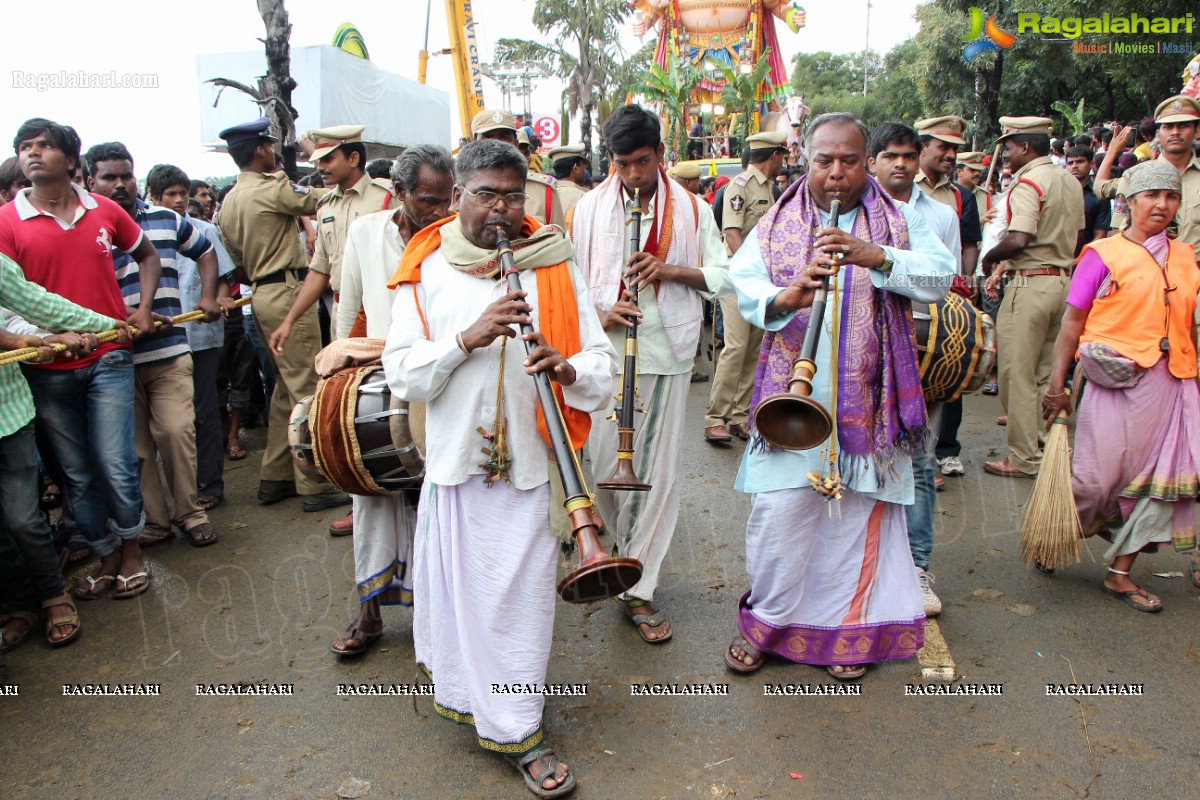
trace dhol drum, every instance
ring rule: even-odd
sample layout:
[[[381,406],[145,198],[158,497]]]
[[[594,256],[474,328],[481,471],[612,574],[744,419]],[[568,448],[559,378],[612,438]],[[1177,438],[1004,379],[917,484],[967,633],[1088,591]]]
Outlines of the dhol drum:
[[[316,394],[303,400],[295,407],[289,426],[289,442],[293,456],[304,473],[322,477],[341,490],[357,495],[391,495],[403,490],[419,488],[424,477],[425,409],[424,404],[409,404],[391,394],[381,365],[342,369],[318,382]]]
[[[927,403],[952,402],[963,395],[977,391],[982,387],[995,364],[996,352],[996,338],[994,320],[960,295],[952,293],[936,304],[914,303],[912,307],[923,392]]]

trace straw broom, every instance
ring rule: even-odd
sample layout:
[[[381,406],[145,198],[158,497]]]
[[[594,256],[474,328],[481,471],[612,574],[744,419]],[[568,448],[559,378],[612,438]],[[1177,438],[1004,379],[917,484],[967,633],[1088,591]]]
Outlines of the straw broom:
[[[1023,519],[1020,541],[1021,554],[1027,566],[1039,565],[1045,570],[1055,570],[1080,562],[1079,540],[1082,536],[1082,529],[1072,491],[1071,452],[1067,422],[1068,412],[1064,410],[1059,412],[1045,441],[1043,460]]]
[[[36,359],[40,347],[27,347],[5,351],[0,351],[0,366],[28,361]],[[205,312],[197,310],[180,314],[170,318],[172,326],[198,320],[203,318]],[[102,343],[116,340],[120,336],[117,328],[96,334],[98,341]],[[234,301],[234,305],[238,307],[251,303],[252,297],[244,297]],[[69,348],[63,344],[55,344],[50,346],[56,354],[64,352]],[[153,325],[156,329],[165,325],[161,320],[155,320]],[[134,327],[133,332],[138,332]]]

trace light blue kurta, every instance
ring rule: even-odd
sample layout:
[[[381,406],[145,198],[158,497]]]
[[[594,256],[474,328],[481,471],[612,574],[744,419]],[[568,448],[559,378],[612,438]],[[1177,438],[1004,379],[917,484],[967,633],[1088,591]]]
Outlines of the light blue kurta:
[[[890,274],[869,270],[873,286],[925,303],[937,302],[947,294],[956,270],[956,261],[916,210],[906,205],[899,205],[909,227],[910,250],[885,247],[894,264]],[[824,472],[828,461],[822,458],[825,446],[803,451],[771,450],[747,446],[735,483],[735,490],[751,494],[808,486],[807,472]],[[772,283],[758,243],[758,228],[754,228],[730,262],[730,275],[738,296],[740,310],[747,322],[769,331],[779,331],[791,321],[794,311],[767,319],[767,308],[781,288]],[[869,497],[900,504],[912,504],[914,496],[911,460],[907,454],[898,454],[878,489],[876,471],[867,459],[868,467],[856,475],[842,477],[848,487]],[[833,389],[830,372],[832,308],[827,307],[815,358],[817,370],[813,380],[812,398],[830,409]],[[838,228],[852,233],[858,207],[841,213]],[[838,322],[846,318],[845,296],[840,290],[843,279],[839,279],[839,298],[842,304]],[[828,213],[821,211],[822,228],[829,224]]]

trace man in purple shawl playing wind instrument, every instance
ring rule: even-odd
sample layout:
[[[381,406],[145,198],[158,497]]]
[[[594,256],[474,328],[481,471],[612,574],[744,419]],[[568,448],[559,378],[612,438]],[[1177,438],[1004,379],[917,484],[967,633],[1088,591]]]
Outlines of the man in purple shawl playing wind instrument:
[[[730,272],[745,319],[765,330],[752,402],[785,390],[809,323],[810,309],[822,276],[831,276],[827,307],[818,336],[811,398],[830,411],[835,427],[829,441],[811,450],[785,450],[768,446],[754,422],[754,438],[743,459],[734,488],[753,495],[745,545],[751,589],[741,600],[737,620],[739,632],[723,655],[730,670],[755,672],[770,653],[794,662],[823,666],[839,681],[861,677],[870,663],[913,656],[923,644],[924,609],[907,537],[905,507],[915,499],[910,454],[930,436],[919,376],[910,301],[933,302],[945,296],[955,273],[955,260],[918,213],[890,198],[867,172],[868,128],[851,114],[829,113],[814,119],[805,144],[810,173],[787,190],[731,261]],[[837,227],[830,227],[829,205],[836,196],[842,205]]]

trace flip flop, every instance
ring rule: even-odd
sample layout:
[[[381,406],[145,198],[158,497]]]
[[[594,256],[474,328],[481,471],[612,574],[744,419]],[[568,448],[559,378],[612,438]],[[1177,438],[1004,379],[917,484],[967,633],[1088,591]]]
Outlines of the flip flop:
[[[762,667],[765,662],[765,655],[746,640],[744,636],[738,633],[726,648],[724,654],[724,660],[728,668],[738,673],[747,674],[755,672]],[[735,645],[754,658],[754,663],[749,665],[733,656],[731,650]]]
[[[868,664],[859,664],[857,665],[827,665],[825,668],[830,675],[835,679],[841,681],[850,681],[860,679],[866,674]],[[839,667],[843,668],[841,672],[834,671]]]
[[[237,442],[231,443],[227,442],[225,453],[226,458],[233,461],[241,460],[247,457],[247,453]]]
[[[504,758],[521,773],[529,790],[539,798],[549,799],[563,797],[574,791],[577,785],[573,771],[569,770],[563,783],[550,790],[541,784],[550,776],[555,775],[558,763],[557,757],[553,749],[543,744],[525,755],[516,755],[504,754]],[[540,779],[533,778],[526,766],[537,760],[543,769]]]
[[[1143,597],[1148,603],[1152,596],[1140,585],[1135,584],[1135,589],[1124,591],[1113,589],[1101,583],[1101,587],[1104,592],[1115,596],[1123,602],[1136,610],[1147,613],[1154,613],[1161,612],[1163,608],[1162,599],[1155,598],[1159,601],[1157,606],[1151,606],[1138,603],[1132,598],[1137,597]]]
[[[118,575],[113,574],[94,576],[84,576],[83,580],[89,585],[85,588],[82,582],[75,586],[71,593],[75,599],[88,601],[98,599],[115,587]],[[102,589],[96,589],[100,584],[107,581],[108,583]]]
[[[370,633],[360,630],[355,619],[345,630],[330,647],[331,652],[340,656],[357,656],[367,652],[371,645],[382,638],[384,632]],[[341,642],[349,643],[361,640],[361,645],[354,647],[349,647],[345,649],[338,649],[335,645]]]
[[[995,396],[999,394],[998,384],[994,383],[985,383],[981,390],[982,395]]]
[[[114,599],[128,599],[142,594],[148,590],[149,584],[149,575],[146,571],[141,571],[128,576],[117,575],[115,579],[115,585],[119,588],[114,594]],[[144,581],[131,587],[130,583],[139,578],[144,578]]]
[[[659,638],[649,638],[640,626],[644,624],[652,628],[657,628],[665,622],[669,622],[660,610],[652,615],[640,614],[623,614],[635,627],[639,635],[646,643],[657,645],[670,640],[673,636],[673,629],[668,631],[666,635]],[[650,603],[640,601],[637,606],[629,605],[629,601],[624,601],[629,608],[639,608]]]

